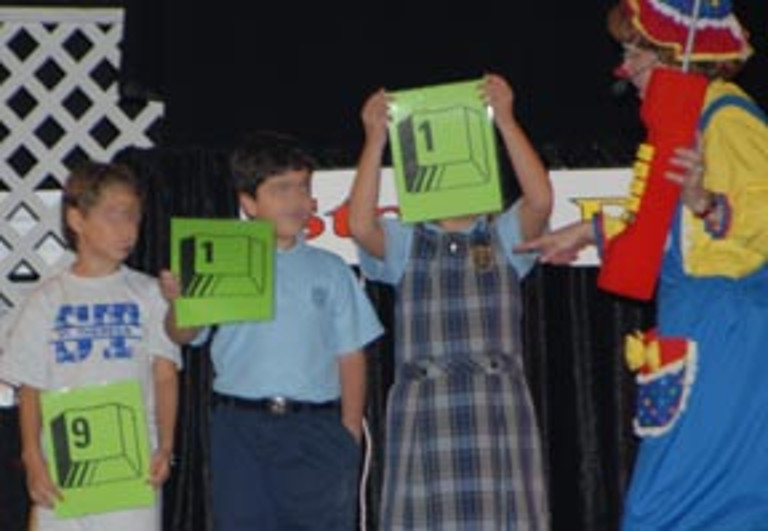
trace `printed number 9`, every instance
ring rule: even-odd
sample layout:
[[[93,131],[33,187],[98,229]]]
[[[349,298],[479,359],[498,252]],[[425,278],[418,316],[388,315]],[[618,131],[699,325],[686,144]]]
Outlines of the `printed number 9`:
[[[88,421],[82,417],[76,417],[71,424],[71,431],[74,436],[74,446],[81,448],[85,448],[89,446],[91,441],[90,428]]]

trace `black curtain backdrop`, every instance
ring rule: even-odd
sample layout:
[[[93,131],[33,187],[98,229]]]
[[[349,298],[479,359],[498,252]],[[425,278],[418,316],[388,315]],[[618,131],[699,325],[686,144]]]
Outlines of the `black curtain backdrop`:
[[[545,445],[554,531],[605,531],[617,529],[624,493],[630,476],[636,443],[631,431],[633,404],[632,376],[625,366],[622,353],[624,333],[653,325],[653,304],[623,300],[596,289],[596,268],[537,266],[524,282],[524,356]],[[237,205],[227,177],[226,153],[203,148],[160,148],[145,150],[130,148],[116,157],[136,170],[147,189],[147,208],[141,241],[130,265],[153,274],[169,264],[169,222],[171,217],[236,217]],[[207,348],[184,348],[185,368],[181,375],[181,393],[176,450],[178,462],[165,489],[164,523],[167,530],[211,531],[209,447],[207,432],[210,385],[212,374]],[[392,337],[388,334],[369,347],[369,395],[367,414],[372,441],[370,466],[365,491],[365,528],[375,531],[381,487],[383,424],[386,396],[392,377]],[[366,287],[387,330],[393,330],[392,289],[373,282]]]

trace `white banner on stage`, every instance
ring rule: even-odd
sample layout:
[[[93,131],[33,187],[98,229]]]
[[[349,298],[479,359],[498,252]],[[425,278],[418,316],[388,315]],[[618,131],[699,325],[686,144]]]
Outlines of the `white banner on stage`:
[[[553,170],[549,173],[554,187],[555,202],[551,222],[551,228],[560,227],[581,219],[589,219],[598,211],[614,214],[621,213],[632,175],[630,167],[604,169]],[[309,239],[311,243],[333,251],[344,257],[351,264],[357,263],[357,253],[348,232],[347,217],[347,200],[354,176],[354,169],[316,170],[313,182],[313,195],[316,200],[316,210],[309,227]],[[380,199],[380,210],[383,215],[397,216],[398,206],[393,170],[386,167],[382,172]],[[584,250],[573,266],[593,266],[600,263],[595,248],[591,247]]]

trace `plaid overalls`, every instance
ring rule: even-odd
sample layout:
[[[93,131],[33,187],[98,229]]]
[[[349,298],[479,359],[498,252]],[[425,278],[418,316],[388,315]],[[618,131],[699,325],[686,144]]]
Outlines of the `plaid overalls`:
[[[446,233],[416,225],[411,255],[396,293],[396,377],[389,396],[387,419],[386,458],[381,529],[476,530],[548,529],[549,516],[538,429],[522,366],[520,328],[521,307],[517,271],[507,262],[493,226],[482,220],[470,233]]]

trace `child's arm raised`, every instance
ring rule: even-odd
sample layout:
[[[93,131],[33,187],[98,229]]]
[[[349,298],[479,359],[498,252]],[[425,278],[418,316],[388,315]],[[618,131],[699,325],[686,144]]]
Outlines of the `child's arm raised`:
[[[382,159],[387,140],[388,116],[388,97],[383,88],[369,96],[361,112],[361,116],[365,132],[365,141],[358,161],[356,174],[350,195],[349,226],[353,238],[367,253],[376,258],[382,259],[385,254],[385,236],[377,215]]]
[[[527,239],[539,236],[545,229],[553,206],[553,193],[546,168],[514,115],[514,94],[512,88],[501,76],[494,74],[486,74],[484,81],[485,96],[494,113],[494,120],[502,136],[507,153],[521,188],[520,219],[523,237]]]

